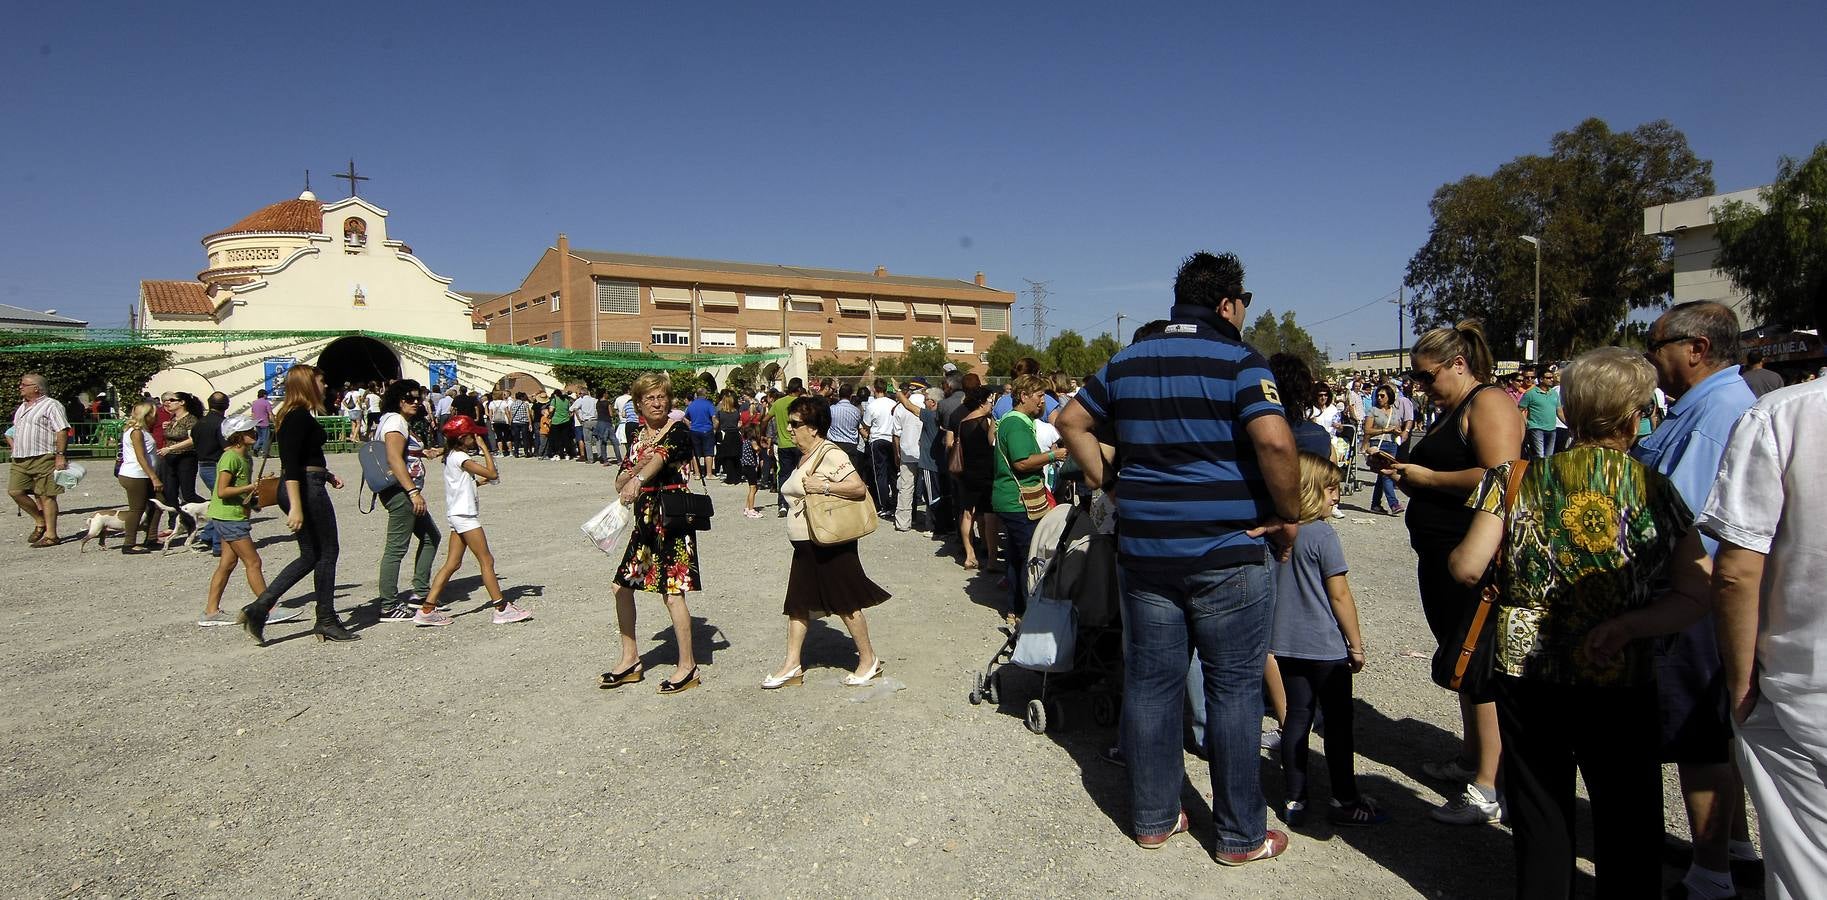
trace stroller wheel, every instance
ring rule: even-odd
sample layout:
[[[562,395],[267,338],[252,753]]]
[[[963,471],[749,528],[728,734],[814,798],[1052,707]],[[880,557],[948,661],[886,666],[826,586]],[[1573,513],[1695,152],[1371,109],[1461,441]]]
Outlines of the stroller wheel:
[[[993,705],[998,705],[1000,701],[1000,671],[988,675],[985,679],[985,684],[981,692],[984,698]]]
[[[1025,722],[1027,729],[1036,734],[1044,734],[1047,730],[1049,722],[1046,706],[1040,699],[1034,699],[1027,705]]]
[[[1118,705],[1114,698],[1105,694],[1099,694],[1094,697],[1092,703],[1092,716],[1095,723],[1101,727],[1107,727],[1116,723],[1118,714]]]
[[[987,679],[983,672],[976,672],[974,675],[974,685],[972,690],[969,695],[968,700],[971,705],[980,705],[984,698],[984,688]]]

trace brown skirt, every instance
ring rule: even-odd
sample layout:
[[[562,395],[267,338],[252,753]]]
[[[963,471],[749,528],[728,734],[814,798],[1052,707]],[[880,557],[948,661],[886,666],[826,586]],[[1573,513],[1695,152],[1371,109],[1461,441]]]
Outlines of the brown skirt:
[[[846,616],[880,604],[892,595],[872,581],[863,571],[854,541],[834,546],[821,546],[809,541],[792,541],[793,552],[783,613],[788,616],[811,619],[832,615]]]

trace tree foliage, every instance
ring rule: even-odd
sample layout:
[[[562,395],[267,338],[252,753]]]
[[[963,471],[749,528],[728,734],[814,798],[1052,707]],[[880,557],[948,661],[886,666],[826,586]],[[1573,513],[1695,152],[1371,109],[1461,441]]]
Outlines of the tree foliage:
[[[1488,175],[1471,175],[1437,189],[1430,203],[1433,224],[1428,239],[1407,264],[1406,283],[1415,290],[1413,310],[1416,332],[1468,318],[1479,319],[1499,356],[1517,353],[1532,324],[1536,251],[1518,236],[1541,238],[1541,356],[1550,359],[1609,342],[1630,310],[1662,303],[1673,283],[1662,240],[1641,234],[1643,208],[1712,194],[1711,163],[1693,154],[1683,133],[1664,120],[1648,123],[1627,132],[1614,132],[1600,119],[1592,118],[1552,138],[1549,154],[1519,156]]]
[[[82,394],[114,389],[128,400],[138,395],[153,376],[170,365],[172,352],[157,347],[109,345],[85,350],[36,351],[0,353],[0,376],[8,386],[17,384],[17,376],[30,372],[38,372],[45,377],[47,394],[64,402]],[[42,335],[12,334],[0,333],[0,346],[17,346],[45,340]]]
[[[931,337],[918,337],[913,340],[908,350],[900,360],[898,370],[901,375],[915,375],[936,376],[940,374],[947,359],[944,347],[939,339]]]
[[[808,372],[812,377],[854,377],[862,375],[868,368],[867,361],[845,362],[834,356],[822,356],[808,361]]]
[[[1272,310],[1265,309],[1252,324],[1242,331],[1242,338],[1265,357],[1278,353],[1288,353],[1301,358],[1315,374],[1326,371],[1330,363],[1328,356],[1319,348],[1309,333],[1296,322],[1294,311],[1285,311],[1278,320]]]
[[[1118,338],[1109,333],[1105,332],[1092,339],[1087,345],[1087,351],[1095,362],[1092,373],[1103,367],[1121,348]]]
[[[1761,322],[1794,327],[1827,326],[1827,142],[1820,143],[1804,161],[1783,157],[1775,182],[1759,193],[1764,208],[1740,201],[1730,201],[1714,214],[1720,250],[1718,264],[1749,297],[1750,312]]]
[[[987,351],[988,375],[994,377],[1008,377],[1012,371],[1015,362],[1022,357],[1033,357],[1038,359],[1043,355],[1034,348],[1005,333],[997,337]]]

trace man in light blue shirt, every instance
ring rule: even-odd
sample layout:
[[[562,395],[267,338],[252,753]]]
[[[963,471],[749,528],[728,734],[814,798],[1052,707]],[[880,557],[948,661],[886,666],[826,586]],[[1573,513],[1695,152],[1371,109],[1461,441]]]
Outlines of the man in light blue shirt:
[[[1663,760],[1677,762],[1692,834],[1694,861],[1684,881],[1690,897],[1728,896],[1735,893],[1729,872],[1730,854],[1750,856],[1742,786],[1730,763],[1731,730],[1724,689],[1724,673],[1716,641],[1714,619],[1710,616],[1664,642],[1656,657],[1656,675],[1663,722]],[[1677,305],[1658,319],[1649,331],[1646,355],[1657,371],[1660,388],[1674,400],[1660,426],[1639,442],[1632,455],[1670,479],[1691,510],[1704,510],[1734,424],[1757,399],[1738,371],[1739,325],[1733,311],[1721,304],[1702,301]],[[1717,551],[1717,541],[1701,536],[1709,556]]]

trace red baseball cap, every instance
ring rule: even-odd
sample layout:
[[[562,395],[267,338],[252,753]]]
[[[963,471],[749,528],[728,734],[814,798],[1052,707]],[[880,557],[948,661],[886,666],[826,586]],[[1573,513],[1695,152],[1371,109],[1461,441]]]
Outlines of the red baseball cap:
[[[486,429],[466,415],[458,414],[450,417],[442,426],[442,431],[446,437],[459,437],[465,435],[482,435],[486,433]]]

